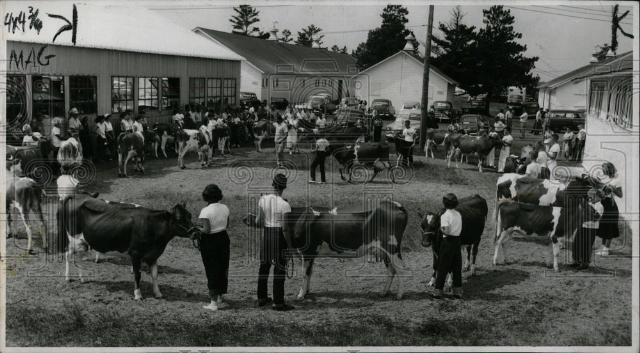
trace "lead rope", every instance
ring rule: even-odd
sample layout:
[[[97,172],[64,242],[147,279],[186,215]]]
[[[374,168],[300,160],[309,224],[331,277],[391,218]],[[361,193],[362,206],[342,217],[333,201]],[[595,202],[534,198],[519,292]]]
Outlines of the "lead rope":
[[[290,264],[289,265],[287,268],[287,278],[289,279],[293,278],[293,277],[295,273],[295,262],[293,256],[290,256],[288,261],[289,261]]]

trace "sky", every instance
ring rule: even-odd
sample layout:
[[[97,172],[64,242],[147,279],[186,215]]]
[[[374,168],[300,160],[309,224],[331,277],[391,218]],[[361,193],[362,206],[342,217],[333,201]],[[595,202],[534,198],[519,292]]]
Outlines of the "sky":
[[[596,45],[610,42],[611,30],[610,18],[613,2],[586,2],[543,3],[539,2],[534,5],[505,5],[515,17],[515,29],[523,35],[521,42],[527,45],[527,55],[540,57],[535,71],[544,82],[588,63]],[[257,25],[264,31],[268,31],[275,25],[279,30],[288,29],[296,36],[296,32],[312,23],[323,29],[325,47],[330,47],[335,44],[341,47],[346,45],[350,53],[360,42],[366,41],[368,30],[378,27],[381,23],[380,15],[386,3],[380,2],[355,3],[351,2],[323,2],[317,1],[300,1],[296,4],[280,2],[258,3],[253,4],[260,12],[260,21]],[[143,3],[147,7],[179,24],[189,28],[200,26],[230,32],[232,28],[229,19],[233,12],[233,3],[190,1],[155,1]],[[407,26],[413,31],[420,42],[425,43],[428,6],[404,1],[409,12]],[[464,22],[478,27],[482,26],[482,9],[490,7],[491,3],[481,6],[460,5],[464,14]],[[434,11],[434,35],[442,34],[437,28],[439,23],[449,21],[453,6],[436,5]],[[622,27],[627,32],[633,33],[633,8],[621,4],[621,13],[628,9],[632,10],[623,21]],[[632,49],[632,40],[619,34],[619,54]]]

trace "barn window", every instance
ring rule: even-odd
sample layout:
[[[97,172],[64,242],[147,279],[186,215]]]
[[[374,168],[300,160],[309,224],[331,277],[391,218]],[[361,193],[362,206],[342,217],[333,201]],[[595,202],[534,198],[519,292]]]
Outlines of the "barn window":
[[[64,78],[61,76],[32,76],[32,82],[33,114],[36,116],[42,116],[46,115],[50,117],[65,117],[65,99]]]
[[[180,104],[180,83],[179,78],[168,78],[164,77],[166,78],[161,78],[161,84],[162,88],[161,97],[161,108],[164,110],[169,110],[178,109]]]
[[[219,108],[222,101],[222,79],[216,78],[208,78],[207,81],[207,93],[206,91],[207,107],[210,108]]]
[[[204,105],[206,98],[206,85],[205,78],[189,78],[189,104],[192,105],[199,104]]]
[[[226,104],[231,105],[235,105],[236,103],[236,79],[232,78],[227,78],[229,79],[224,79],[223,94],[223,102]]]
[[[315,87],[319,87],[320,85],[320,80],[315,80]]]
[[[72,108],[74,107],[78,109],[80,114],[93,114],[97,113],[97,91],[96,84],[97,80],[96,76],[69,76],[69,84],[70,106]]]
[[[24,75],[7,75],[6,106],[6,112],[7,124],[10,126],[21,128],[24,123],[27,123],[26,102],[26,79]],[[21,119],[17,119],[20,115]]]
[[[277,77],[274,81],[274,88],[279,86],[279,80]]]
[[[138,107],[139,111],[159,110],[159,82],[158,78],[149,78],[139,77],[138,80]]]
[[[112,112],[122,112],[128,110],[133,110],[134,106],[134,77],[114,76],[112,79],[112,85],[111,89],[112,93]]]

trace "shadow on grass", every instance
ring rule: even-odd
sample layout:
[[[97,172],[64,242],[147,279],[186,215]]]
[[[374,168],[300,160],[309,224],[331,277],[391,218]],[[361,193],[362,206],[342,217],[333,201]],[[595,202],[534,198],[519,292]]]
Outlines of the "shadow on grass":
[[[469,276],[463,284],[464,292],[466,298],[479,299],[498,302],[510,299],[518,299],[514,296],[504,295],[491,292],[506,286],[515,285],[524,281],[530,277],[529,273],[525,271],[514,269],[505,269],[501,270],[496,269],[483,272],[474,276]]]
[[[163,296],[162,300],[171,302],[175,301],[188,302],[199,302],[204,303],[209,301],[207,294],[198,293],[194,293],[181,288],[165,284],[160,284],[159,286]],[[132,297],[133,299],[133,289],[134,285],[132,276],[132,281],[103,281],[97,280],[92,282],[103,286],[108,291],[112,293],[122,293]],[[148,298],[153,297],[152,282],[142,281],[140,285],[143,297]]]

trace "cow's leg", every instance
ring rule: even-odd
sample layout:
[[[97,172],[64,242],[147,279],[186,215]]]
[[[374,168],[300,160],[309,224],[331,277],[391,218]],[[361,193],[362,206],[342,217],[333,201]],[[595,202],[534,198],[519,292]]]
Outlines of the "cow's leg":
[[[475,242],[472,246],[472,253],[471,266],[470,275],[473,276],[475,275],[476,264],[476,260],[478,252],[479,245],[479,241],[477,242]]]
[[[168,158],[166,152],[166,146],[168,138],[168,136],[165,131],[161,139],[161,151],[164,156],[165,160],[166,159]]]
[[[125,177],[129,176],[127,174],[127,167],[128,161],[134,156],[132,155],[136,152],[130,151],[129,150],[123,164],[123,176]]]
[[[80,246],[84,244],[83,240],[70,236],[67,232],[68,244],[68,249],[65,253],[65,279],[67,282],[70,281],[70,274],[69,257],[73,256]],[[82,270],[80,266],[77,267],[80,281],[84,282],[82,274]],[[73,260],[75,264],[75,257]]]
[[[122,155],[120,151],[117,152],[118,158],[118,177],[122,177],[123,176],[122,171],[122,163],[123,165]]]
[[[503,257],[506,263],[506,255],[504,252],[504,248],[502,244],[502,243],[505,239],[507,236],[507,231],[505,230],[501,232],[500,233],[495,242],[495,247],[493,261],[493,266],[497,265],[497,261],[499,250],[501,247],[503,252]]]
[[[553,263],[553,268],[555,272],[558,272],[559,270],[558,260],[558,256],[560,252],[560,243],[559,243],[557,238],[553,237],[552,240]]]
[[[100,252],[96,251],[94,251],[95,253],[95,263],[99,263],[100,257]]]
[[[313,263],[313,259],[311,258],[307,258],[309,259],[304,259],[304,276],[303,283],[298,294],[297,299],[304,299],[305,296],[309,293],[310,287],[310,278],[312,273]]]
[[[381,296],[387,296],[390,290],[391,285],[394,277],[395,275],[395,269],[392,263],[391,264],[391,259],[387,256],[385,256],[385,260],[384,260],[387,271],[387,277],[385,285],[383,291],[381,292]]]
[[[137,300],[141,300],[142,298],[140,287],[141,273],[141,258],[132,256],[131,258],[134,275],[134,299]]]
[[[35,210],[38,215],[38,216],[43,228],[41,228],[41,235],[42,247],[45,251],[46,252],[48,248],[48,244],[47,235],[48,235],[47,224],[44,219],[42,208],[42,207],[39,201],[38,203]]]
[[[468,271],[470,267],[470,261],[471,245],[467,245],[465,246],[467,255],[465,259],[465,262],[463,266],[463,271]]]
[[[159,289],[157,278],[158,276],[158,268],[157,261],[151,265],[151,272],[153,288],[154,296],[158,299],[162,298],[163,297]]]
[[[10,227],[12,222],[11,215],[11,204],[8,202],[7,202],[5,210],[6,210],[7,216],[6,230],[7,238],[11,238],[12,237],[12,233]]]
[[[399,253],[394,253],[391,257],[391,266],[393,267],[395,276],[393,277],[397,277],[398,287],[397,298],[398,300],[402,299],[403,293],[402,275],[401,272],[406,268],[404,263]],[[389,281],[389,285],[390,283],[392,281]],[[388,287],[387,290],[388,292]]]
[[[18,211],[21,219],[25,227],[28,239],[27,244],[27,251],[29,254],[33,254],[34,252],[32,249],[32,233],[30,228],[27,222],[24,214],[24,210],[20,204],[16,203],[14,205],[15,207]]]

